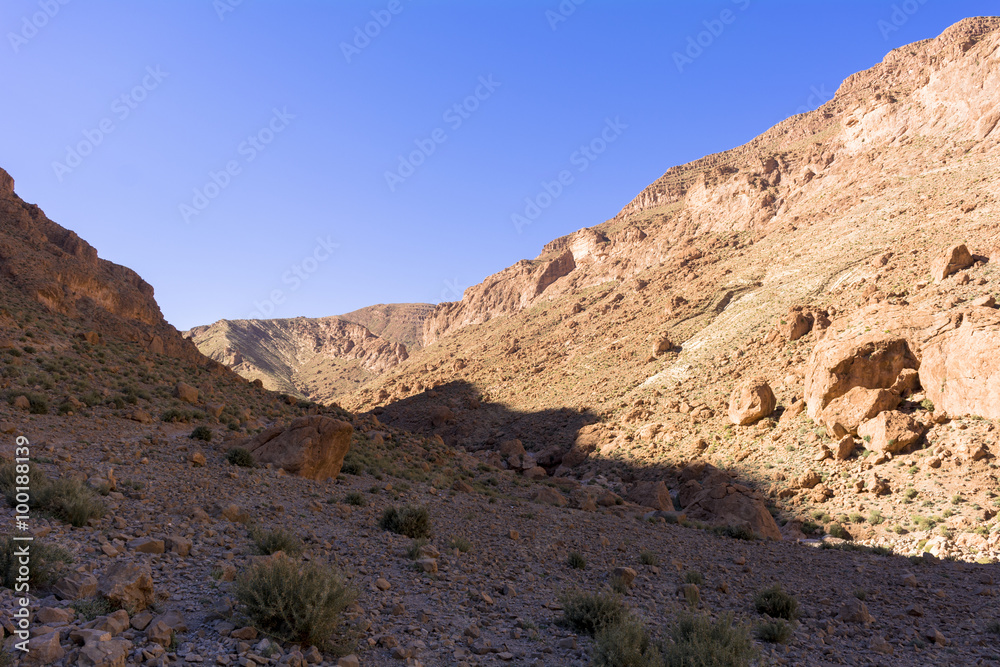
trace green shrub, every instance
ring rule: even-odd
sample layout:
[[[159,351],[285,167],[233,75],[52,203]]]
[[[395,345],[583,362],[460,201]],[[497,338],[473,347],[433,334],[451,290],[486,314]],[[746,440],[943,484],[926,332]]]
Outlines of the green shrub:
[[[75,601],[69,606],[77,612],[82,621],[88,622],[100,616],[106,616],[116,611],[114,607],[106,598],[100,597],[93,597]]]
[[[431,537],[429,513],[427,509],[422,507],[407,506],[402,508],[390,507],[384,511],[379,523],[380,527],[391,532],[412,538]]]
[[[638,619],[628,617],[623,621],[603,628],[596,633],[591,663],[596,667],[661,667],[663,663],[658,649],[651,640],[648,632]]]
[[[213,437],[213,431],[207,426],[202,425],[196,427],[189,436],[190,439],[201,440],[201,441],[210,442]]]
[[[846,540],[850,540],[852,538],[848,531],[840,523],[834,522],[829,525],[826,530],[827,534],[833,537]]]
[[[341,473],[351,475],[361,475],[364,471],[364,465],[359,461],[349,455],[344,459],[341,469]]]
[[[687,571],[684,576],[684,582],[688,584],[703,585],[703,576],[700,572],[696,571]]]
[[[249,534],[258,554],[269,555],[279,552],[294,556],[302,552],[303,544],[297,535],[281,528],[266,531],[254,525],[249,529]]]
[[[58,578],[72,560],[70,553],[60,547],[36,541],[15,541],[10,535],[0,539],[0,576],[5,587],[13,590],[18,580],[20,563],[17,551],[27,545],[29,549],[30,559],[28,582],[33,588],[48,586]]]
[[[640,552],[640,562],[645,565],[653,566],[657,566],[659,563],[659,558],[654,552],[647,550]]]
[[[756,594],[754,601],[755,608],[760,613],[775,618],[794,620],[798,614],[798,602],[794,597],[783,590],[780,584],[776,584]]]
[[[709,617],[685,612],[680,614],[669,630],[667,639],[660,645],[663,656],[663,664],[667,667],[749,667],[759,654],[745,628],[734,624],[732,614],[728,613],[713,622]]]
[[[581,553],[573,551],[568,554],[566,563],[570,568],[577,569],[585,569],[587,564],[585,557]]]
[[[425,538],[419,538],[413,540],[407,551],[407,556],[412,560],[417,560],[420,556],[420,549],[430,543],[429,540]]]
[[[356,506],[365,506],[367,502],[363,494],[355,491],[347,494],[344,502],[349,505]]]
[[[779,644],[785,644],[791,637],[793,633],[792,627],[787,621],[780,619],[772,619],[772,620],[759,623],[755,629],[755,636],[762,641]]]
[[[626,618],[627,610],[620,596],[611,592],[590,593],[578,591],[572,591],[562,595],[560,599],[563,609],[565,623],[577,631],[592,635],[603,629],[620,623]]]
[[[259,631],[283,641],[301,643],[305,645],[322,645],[331,639],[340,621],[342,612],[354,601],[356,595],[329,566],[315,563],[299,563],[287,558],[276,558],[254,564],[237,577],[234,591],[241,610]]]
[[[251,468],[255,467],[256,463],[253,456],[247,449],[240,447],[235,447],[227,451],[226,456],[227,461],[232,465]]]
[[[16,499],[17,494],[16,487],[21,486],[26,486],[30,488],[28,506],[33,507],[37,505],[38,494],[49,481],[42,471],[38,469],[32,464],[20,464],[20,466],[27,466],[27,468],[21,467],[19,473],[17,464],[11,462],[0,465],[0,487],[9,506],[13,507],[17,504]],[[27,470],[27,480],[23,479],[23,470]],[[27,484],[19,483],[17,479],[20,475],[22,478],[21,482],[27,481]]]
[[[456,536],[451,539],[448,544],[448,547],[452,549],[458,549],[460,552],[465,553],[471,550],[472,544],[469,540],[461,536]]]
[[[748,525],[729,525],[727,526],[718,526],[712,527],[711,531],[717,535],[730,538],[750,541],[754,540],[758,537]]]
[[[105,505],[93,490],[77,479],[62,478],[51,482],[43,486],[38,496],[38,505],[41,510],[50,512],[60,519],[67,522],[76,527],[86,526],[89,520],[103,517],[106,511]]]
[[[872,525],[878,525],[884,522],[884,518],[879,510],[875,509],[870,512],[868,518],[868,522]]]

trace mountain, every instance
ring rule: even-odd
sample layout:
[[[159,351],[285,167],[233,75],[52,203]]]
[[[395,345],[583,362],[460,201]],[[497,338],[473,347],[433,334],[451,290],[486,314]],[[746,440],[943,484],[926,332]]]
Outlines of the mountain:
[[[912,486],[937,498],[967,490],[977,507],[991,505],[995,478],[985,456],[996,456],[986,420],[999,418],[1000,371],[986,350],[1000,343],[995,302],[999,292],[1000,103],[1000,18],[972,18],[952,26],[940,36],[891,51],[879,65],[848,77],[826,105],[783,121],[744,146],[669,169],[610,220],[553,241],[532,261],[523,260],[466,290],[461,302],[439,304],[424,322],[424,349],[340,401],[348,409],[371,412],[388,424],[439,436],[448,444],[484,454],[515,438],[555,477],[607,478],[617,490],[648,477],[676,488],[687,480],[663,473],[706,461],[768,488],[793,527],[820,503],[821,515],[876,510],[893,520],[852,529],[857,535],[910,548],[928,535],[888,531],[911,521],[896,494]],[[856,437],[858,422],[835,412],[849,407],[866,419],[883,413],[919,436],[914,449],[868,457],[874,442],[899,447],[897,435]],[[730,414],[747,383],[757,377],[775,394],[777,409],[751,427],[734,424]],[[975,527],[968,515],[947,522],[953,532]],[[903,368],[913,369],[915,386],[893,383]],[[572,415],[588,415],[584,440]],[[891,371],[870,366],[885,353]],[[902,466],[885,465],[896,454]]]
[[[435,307],[430,304],[378,304],[338,316],[342,319],[365,327],[373,334],[391,343],[401,343],[411,352],[423,346],[423,336],[424,322]]]
[[[76,234],[49,220],[38,206],[24,202],[14,191],[14,179],[0,168],[0,279],[6,300],[44,306],[47,310],[69,317],[95,332],[134,342],[151,352],[165,354],[189,361],[205,361],[194,346],[165,321],[155,300],[153,288],[132,270],[99,258],[95,249]]]
[[[185,333],[203,354],[223,364],[249,380],[260,380],[265,388],[324,402],[330,402],[406,359],[408,355],[405,344],[377,336],[364,326],[342,317],[310,318],[301,317],[289,319],[219,321],[211,325],[196,327]],[[406,336],[417,330],[409,318],[419,314],[420,307],[394,310],[389,305],[355,312],[353,318],[372,322],[384,332]],[[399,320],[386,316],[393,313],[403,315]]]

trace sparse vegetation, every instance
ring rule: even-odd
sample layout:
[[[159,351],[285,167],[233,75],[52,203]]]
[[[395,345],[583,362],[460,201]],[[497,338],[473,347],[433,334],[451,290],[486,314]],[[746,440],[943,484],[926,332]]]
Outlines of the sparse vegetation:
[[[249,528],[249,534],[257,552],[262,555],[269,555],[279,552],[292,556],[300,554],[303,549],[303,544],[298,536],[282,528],[278,528],[270,530],[264,530],[256,526]]]
[[[789,623],[781,619],[773,619],[773,620],[761,622],[755,628],[755,636],[762,641],[771,643],[784,644],[790,639],[793,633],[792,628]]]
[[[189,436],[189,438],[202,441],[209,442],[213,439],[213,431],[207,426],[202,425],[196,427]]]
[[[659,558],[656,553],[648,550],[645,550],[640,553],[640,561],[643,565],[652,566],[659,566]]]
[[[33,587],[46,587],[55,581],[72,561],[70,553],[58,546],[34,540],[30,545],[30,566],[28,570],[28,584]],[[15,541],[12,536],[0,537],[0,575],[2,579],[3,586],[13,590],[18,582],[20,564],[17,552],[19,547],[23,547],[25,543]]]
[[[622,621],[603,628],[596,633],[592,658],[592,664],[596,667],[661,667],[663,662],[660,652],[642,623],[635,618],[629,617]]]
[[[562,595],[560,599],[563,609],[564,621],[576,631],[592,635],[605,628],[621,623],[627,617],[627,610],[620,596],[611,592],[603,592],[593,593],[578,591],[571,591]]]
[[[461,536],[454,536],[448,543],[448,547],[452,549],[458,549],[460,552],[465,553],[471,550],[472,546],[471,542],[467,539]]]
[[[698,585],[702,585],[704,580],[701,572],[691,570],[685,573],[683,579],[685,583]]]
[[[580,553],[575,551],[568,554],[566,562],[569,567],[573,569],[585,569],[587,565],[587,562],[584,556]]]
[[[240,447],[235,447],[228,450],[226,454],[227,461],[232,465],[242,467],[253,468],[256,464],[255,460],[251,452],[244,448]]]
[[[355,600],[356,595],[328,565],[315,563],[300,563],[288,558],[276,558],[254,564],[236,578],[234,591],[241,610],[258,630],[281,640],[322,646],[330,640],[340,622],[341,613]]]
[[[413,538],[429,538],[431,533],[429,513],[427,509],[422,507],[407,506],[402,508],[390,507],[385,510],[379,522],[380,527],[391,532]]]
[[[345,497],[344,502],[349,505],[356,506],[365,506],[367,502],[362,492],[353,491],[355,492],[349,492]]]
[[[666,640],[661,643],[664,667],[749,667],[759,654],[747,629],[734,623],[732,613],[724,614],[714,621],[707,616],[684,612],[679,614],[673,625],[668,629]]]
[[[776,584],[756,594],[754,598],[754,605],[757,612],[777,619],[794,620],[798,615],[799,603],[794,597],[783,590],[780,584]]]
[[[750,527],[743,524],[737,525],[715,526],[710,529],[714,534],[725,537],[749,541],[757,539],[756,535]]]

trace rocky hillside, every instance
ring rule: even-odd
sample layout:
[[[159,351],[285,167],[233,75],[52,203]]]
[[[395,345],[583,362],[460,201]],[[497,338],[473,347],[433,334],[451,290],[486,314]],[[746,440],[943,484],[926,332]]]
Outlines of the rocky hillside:
[[[407,359],[407,347],[402,343],[377,336],[364,326],[342,317],[300,318],[289,319],[251,320],[221,320],[212,325],[196,327],[185,333],[203,354],[225,365],[248,380],[260,380],[265,388],[305,397],[322,402],[330,402]],[[356,312],[355,318],[371,321],[385,330],[405,336],[416,326],[405,318],[419,315],[419,307],[395,311],[404,315],[398,321],[388,317],[392,307],[383,306]]]
[[[38,206],[24,202],[14,191],[14,178],[0,168],[0,285],[8,303],[22,299],[42,305],[49,311],[68,317],[94,332],[133,342],[153,353],[161,353],[191,361],[204,361],[197,349],[165,321],[154,299],[152,287],[130,269],[99,258],[96,250],[74,233],[49,220]]]
[[[375,335],[391,343],[401,343],[411,352],[423,346],[423,336],[424,322],[435,307],[430,304],[378,304],[338,316],[342,319],[365,327]]]
[[[642,480],[662,480],[676,493],[688,482],[687,467],[711,462],[766,492],[787,538],[850,525],[850,535],[905,552],[924,551],[973,559],[1000,555],[997,530],[996,426],[1000,371],[989,353],[997,344],[1000,160],[1000,108],[993,92],[1000,83],[1000,18],[974,18],[957,23],[937,38],[896,49],[874,68],[849,77],[825,106],[782,122],[745,146],[670,169],[611,220],[551,242],[535,260],[520,262],[467,290],[461,302],[438,305],[424,325],[425,350],[353,394],[343,405],[373,411],[385,421],[434,434],[510,468],[497,449],[512,437],[522,441],[530,460],[518,460],[516,470],[584,480],[602,478],[621,495]],[[768,408],[746,419],[740,401]]]

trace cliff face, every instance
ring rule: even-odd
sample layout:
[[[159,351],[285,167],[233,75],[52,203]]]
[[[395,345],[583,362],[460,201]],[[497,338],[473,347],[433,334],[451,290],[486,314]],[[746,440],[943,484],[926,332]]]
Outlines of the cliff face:
[[[402,344],[410,351],[422,347],[424,322],[436,307],[430,304],[378,304],[337,316],[341,319],[358,324],[366,328],[373,334],[387,341]]]
[[[425,321],[423,336],[425,346],[463,328],[520,312],[536,303],[609,281],[620,280],[664,264],[685,264],[695,258],[691,246],[708,235],[741,233],[755,239],[796,226],[798,209],[831,192],[858,196],[890,164],[906,178],[967,151],[991,152],[1000,140],[1000,102],[995,95],[1000,86],[998,18],[971,18],[954,25],[938,37],[890,51],[881,64],[845,79],[833,99],[818,109],[783,121],[744,146],[668,169],[662,177],[642,191],[611,221],[552,241],[534,261],[521,261],[466,290],[461,302],[440,304]],[[834,197],[826,214],[836,216],[845,202]],[[896,157],[905,153],[918,160],[896,164]]]
[[[131,269],[98,258],[96,250],[76,234],[49,220],[38,206],[26,203],[14,193],[14,181],[8,173],[0,169],[0,282],[5,290],[15,291],[51,310],[80,321],[81,325],[106,335],[141,344],[150,351],[193,361],[205,361],[194,346],[165,321],[154,297],[153,288]]]
[[[260,379],[267,389],[302,395],[321,402],[329,402],[341,393],[355,389],[359,384],[395,366],[406,359],[408,355],[405,345],[376,336],[365,327],[338,317],[265,320],[222,320],[211,325],[193,328],[186,333],[203,353],[250,380]]]

